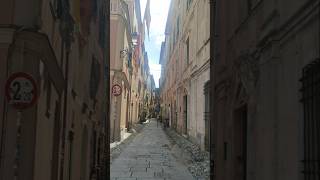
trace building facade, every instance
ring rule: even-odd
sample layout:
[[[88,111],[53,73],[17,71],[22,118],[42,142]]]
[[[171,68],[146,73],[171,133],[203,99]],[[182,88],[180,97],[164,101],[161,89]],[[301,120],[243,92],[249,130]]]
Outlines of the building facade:
[[[106,95],[105,90],[108,86],[108,77],[105,73],[106,57],[105,51],[107,46],[107,15],[109,11],[107,1],[46,1],[33,0],[28,2],[20,1],[0,2],[1,11],[0,16],[1,70],[0,83],[5,84],[8,77],[15,72],[23,72],[32,76],[35,80],[38,91],[36,103],[28,109],[18,110],[8,103],[2,94],[0,110],[1,117],[0,124],[1,139],[0,179],[49,179],[53,180],[72,179],[106,179],[106,153],[108,146],[106,139],[108,139],[107,112],[107,104],[105,100]],[[4,94],[2,87],[0,93]]]
[[[111,90],[110,100],[111,104],[110,109],[111,114],[110,115],[111,138],[111,142],[120,141],[121,137],[121,132],[125,132],[128,127],[130,95],[130,87],[132,72],[131,61],[132,55],[131,55],[133,47],[131,33],[131,24],[128,4],[124,1],[115,0],[110,2],[111,11],[110,18],[111,18],[110,25],[111,30],[110,33],[110,75],[111,81],[110,81],[112,89],[117,84],[121,89],[121,95],[114,95]]]
[[[110,19],[111,17],[110,48],[111,52],[110,67],[111,79],[110,83],[111,88],[115,85],[120,86],[122,90],[121,95],[117,96],[114,95],[111,89],[110,98],[111,105],[110,108],[110,127],[111,132],[110,137],[111,142],[121,141],[123,138],[123,134],[129,130],[134,124],[145,120],[150,105],[147,102],[152,90],[151,85],[148,89],[147,85],[149,82],[150,75],[147,52],[145,51],[144,44],[145,23],[141,20],[140,4],[140,0],[112,0],[110,6],[111,10]]]
[[[210,73],[210,59],[209,36],[210,32],[209,23],[210,18],[209,13],[209,1],[197,0],[180,1],[171,1],[166,27],[165,36],[165,41],[161,47],[160,64],[162,64],[162,76],[160,80],[161,88],[161,92],[162,106],[164,110],[164,116],[168,116],[170,126],[180,133],[184,135],[193,142],[201,146],[202,149],[205,149],[205,140],[209,134],[206,134],[205,126],[206,122],[205,113],[205,84],[209,81]]]
[[[215,26],[214,75],[214,109],[212,118],[214,129],[214,173],[215,179],[223,180],[244,179],[250,180],[279,179],[297,180],[319,178],[316,172],[319,142],[315,141],[320,136],[313,133],[317,131],[314,123],[319,122],[319,114],[313,110],[319,108],[319,98],[316,98],[319,93],[319,41],[319,1],[302,1],[296,0],[268,1],[260,0],[224,1],[216,0]]]

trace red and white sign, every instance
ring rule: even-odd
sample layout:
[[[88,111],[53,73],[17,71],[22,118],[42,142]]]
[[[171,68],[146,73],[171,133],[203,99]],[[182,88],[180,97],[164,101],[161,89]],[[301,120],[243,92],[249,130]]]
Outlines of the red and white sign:
[[[116,84],[112,86],[112,93],[114,96],[118,96],[121,95],[122,91],[122,89],[120,85]]]
[[[31,75],[21,72],[18,72],[13,74],[7,79],[5,89],[6,96],[8,103],[18,109],[23,109],[27,108],[31,106],[36,102],[38,95],[37,87],[36,83],[34,79]]]

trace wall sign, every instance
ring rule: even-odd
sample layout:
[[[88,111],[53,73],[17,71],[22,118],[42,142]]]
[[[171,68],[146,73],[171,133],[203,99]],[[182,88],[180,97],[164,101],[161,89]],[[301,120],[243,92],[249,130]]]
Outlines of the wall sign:
[[[112,86],[112,93],[114,96],[118,96],[121,95],[122,91],[122,89],[120,85],[116,84]]]
[[[5,92],[8,104],[9,104],[16,108],[17,109],[24,109],[32,106],[36,101],[38,97],[38,92],[36,82],[32,76],[28,74],[22,72],[18,72],[13,74],[7,79],[5,87]]]

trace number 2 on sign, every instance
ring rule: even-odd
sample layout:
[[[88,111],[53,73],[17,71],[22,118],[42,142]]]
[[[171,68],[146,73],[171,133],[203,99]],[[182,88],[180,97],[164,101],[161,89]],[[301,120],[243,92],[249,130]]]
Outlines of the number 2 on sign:
[[[20,95],[21,86],[20,82],[17,82],[17,81],[13,83],[13,87],[14,87],[13,91],[14,95],[13,96],[13,100],[21,100],[21,93]]]

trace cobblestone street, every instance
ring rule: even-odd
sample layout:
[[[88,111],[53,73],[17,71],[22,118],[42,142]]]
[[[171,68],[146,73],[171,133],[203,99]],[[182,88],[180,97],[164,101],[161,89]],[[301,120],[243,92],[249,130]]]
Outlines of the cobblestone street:
[[[111,172],[110,177],[113,180],[138,180],[142,179],[149,180],[155,179],[170,180],[168,179],[177,180],[190,180],[194,179],[193,177],[187,169],[187,167],[178,159],[173,156],[170,148],[171,144],[167,136],[163,130],[160,123],[157,128],[157,123],[155,119],[152,119],[144,128],[141,133],[137,134],[130,144],[128,144],[121,154],[112,162],[110,172]]]

